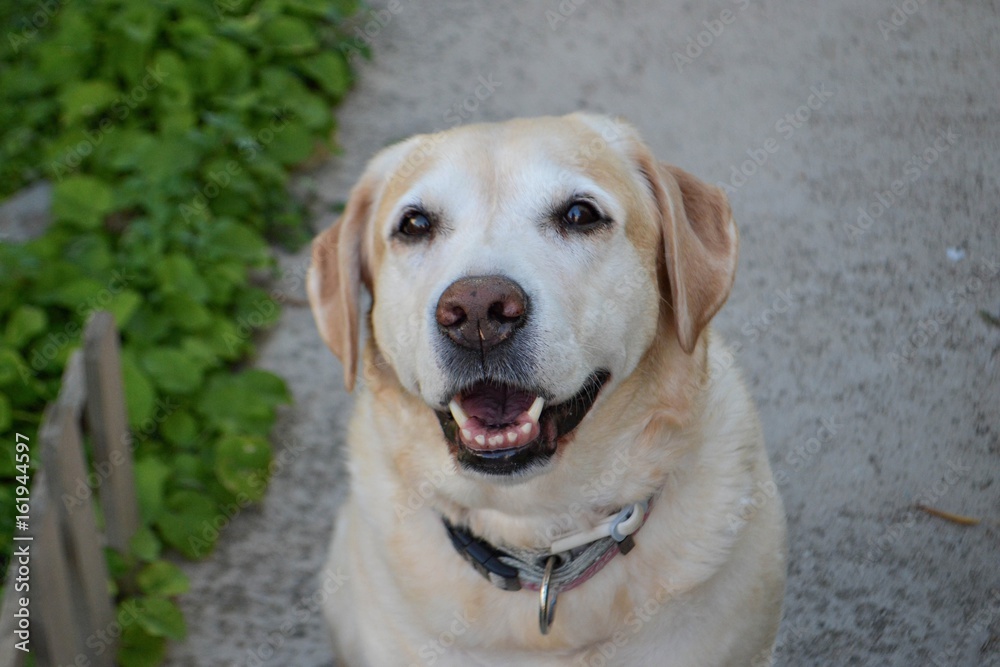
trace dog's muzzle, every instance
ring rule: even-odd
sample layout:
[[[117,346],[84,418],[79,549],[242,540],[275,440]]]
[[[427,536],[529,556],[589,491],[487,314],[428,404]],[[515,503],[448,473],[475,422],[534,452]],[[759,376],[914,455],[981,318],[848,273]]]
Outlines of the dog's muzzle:
[[[558,441],[572,431],[589,411],[609,376],[607,371],[594,372],[575,396],[557,405],[546,406],[547,392],[532,382],[534,362],[527,325],[531,306],[529,298],[520,285],[504,275],[464,277],[451,284],[439,298],[435,311],[445,365],[455,377],[457,389],[448,403],[448,411],[436,411],[444,434],[460,465],[466,469],[489,475],[512,475],[546,463],[557,450]]]

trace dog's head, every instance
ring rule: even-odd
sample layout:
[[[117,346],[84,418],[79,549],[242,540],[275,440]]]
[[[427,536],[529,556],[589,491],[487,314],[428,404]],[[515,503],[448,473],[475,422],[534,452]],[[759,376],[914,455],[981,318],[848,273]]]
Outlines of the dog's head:
[[[694,351],[701,332],[728,296],[736,266],[738,237],[724,193],[680,170],[657,162],[628,124],[600,116],[578,115],[463,127],[435,135],[420,135],[386,149],[374,158],[353,191],[340,221],[315,240],[308,292],[321,336],[344,364],[346,386],[352,388],[357,370],[360,290],[363,284],[372,294],[371,326],[376,356],[405,392],[418,397],[439,417],[444,439],[462,470],[472,475],[527,476],[542,473],[594,405],[632,374],[660,337],[673,336],[684,354]]]

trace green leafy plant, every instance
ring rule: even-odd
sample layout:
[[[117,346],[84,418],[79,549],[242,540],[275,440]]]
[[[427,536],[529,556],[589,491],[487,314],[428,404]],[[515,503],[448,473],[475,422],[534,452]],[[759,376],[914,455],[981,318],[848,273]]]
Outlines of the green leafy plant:
[[[142,525],[127,554],[109,552],[123,634],[119,662],[129,667],[160,664],[167,641],[185,636],[184,620],[172,599],[188,588],[182,572],[162,558],[167,547],[194,559],[208,555],[233,512],[263,498],[271,468],[270,431],[278,406],[291,400],[281,378],[244,365],[254,352],[253,331],[276,322],[281,309],[253,278],[274,269],[269,240],[294,245],[306,239],[302,209],[286,191],[292,168],[332,148],[332,111],[352,83],[351,65],[338,46],[347,40],[351,17],[360,10],[357,0],[97,0],[43,3],[15,1],[0,8],[0,25],[8,37],[0,47],[0,198],[41,177],[52,182],[52,225],[42,236],[22,244],[0,243],[0,442],[13,442],[15,432],[35,437],[44,405],[55,398],[63,369],[92,311],[112,311],[122,335],[122,362]],[[9,549],[14,523],[14,460],[0,458],[0,549]]]

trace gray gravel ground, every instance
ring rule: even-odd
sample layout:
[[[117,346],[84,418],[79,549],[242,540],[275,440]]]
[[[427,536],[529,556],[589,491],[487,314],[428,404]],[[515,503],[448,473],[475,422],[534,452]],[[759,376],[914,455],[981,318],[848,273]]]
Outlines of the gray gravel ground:
[[[377,59],[360,67],[360,83],[338,113],[343,154],[300,178],[298,187],[324,206],[343,200],[370,154],[395,139],[464,122],[584,110],[624,115],[636,124],[659,156],[714,182],[727,184],[742,236],[742,259],[734,292],[715,324],[734,346],[757,401],[790,524],[790,568],[785,617],[778,643],[778,665],[1000,665],[1000,419],[1000,330],[987,324],[978,311],[1000,311],[1000,244],[998,216],[1000,157],[1000,18],[997,2],[945,0],[786,2],[747,0],[599,2],[592,0],[486,2],[396,0],[367,26]],[[309,611],[334,512],[345,491],[340,451],[350,398],[342,389],[340,367],[315,334],[301,282],[307,252],[283,258],[288,273],[281,286],[291,298],[258,363],[287,377],[297,402],[284,412],[275,436],[284,461],[262,506],[235,516],[211,560],[184,565],[194,585],[182,602],[191,627],[188,640],[172,647],[170,665],[328,666],[334,664],[319,615]],[[963,527],[915,510],[917,502],[984,519],[977,527]]]

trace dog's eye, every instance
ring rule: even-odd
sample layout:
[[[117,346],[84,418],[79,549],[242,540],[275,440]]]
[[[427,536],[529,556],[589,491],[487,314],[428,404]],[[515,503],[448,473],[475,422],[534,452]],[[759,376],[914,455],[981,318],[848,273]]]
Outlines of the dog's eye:
[[[396,233],[404,237],[411,239],[415,239],[428,236],[431,232],[433,227],[430,219],[428,215],[419,209],[408,209],[403,214],[398,225]]]
[[[591,231],[597,227],[608,222],[595,207],[591,203],[584,201],[573,201],[566,209],[562,215],[561,222],[565,228],[572,231],[583,232]]]

